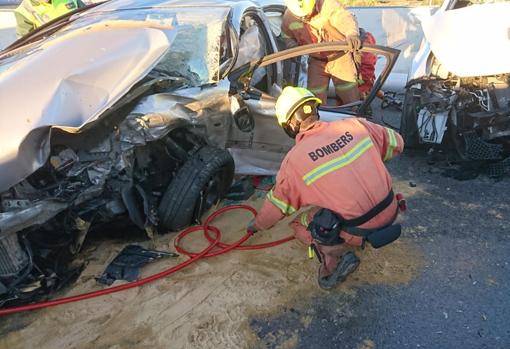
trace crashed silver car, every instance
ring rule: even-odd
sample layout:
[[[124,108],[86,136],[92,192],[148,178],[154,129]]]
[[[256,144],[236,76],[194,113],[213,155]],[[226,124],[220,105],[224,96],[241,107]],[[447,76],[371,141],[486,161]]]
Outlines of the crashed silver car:
[[[150,235],[157,231],[174,231],[192,223],[207,209],[224,196],[231,184],[234,174],[274,174],[292,143],[275,121],[274,108],[276,98],[284,86],[306,82],[306,55],[317,52],[330,52],[334,55],[345,54],[348,46],[343,43],[322,43],[282,51],[280,25],[284,8],[281,4],[206,0],[201,1],[161,0],[144,1],[143,5],[127,0],[112,0],[98,5],[93,5],[51,22],[22,38],[0,53],[0,171],[0,304],[30,301],[34,295],[58,289],[70,278],[67,263],[79,250],[88,232],[112,221],[130,221]],[[388,75],[398,55],[398,50],[374,46],[362,48],[384,60],[384,68],[367,99],[349,106],[328,108],[320,113],[325,120],[356,116],[364,112]]]
[[[429,145],[450,143],[463,160],[501,160],[509,156],[510,124],[510,55],[508,16],[510,12],[510,1],[460,0],[448,0],[438,9],[430,13],[419,16],[425,37],[420,50],[414,59],[409,76],[400,130],[408,146],[423,144]],[[505,170],[505,166],[499,166],[500,171]]]

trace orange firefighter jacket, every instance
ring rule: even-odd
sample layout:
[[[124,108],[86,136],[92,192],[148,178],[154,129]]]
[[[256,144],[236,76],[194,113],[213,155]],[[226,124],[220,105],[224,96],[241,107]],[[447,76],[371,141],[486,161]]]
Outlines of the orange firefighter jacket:
[[[318,121],[297,135],[296,144],[286,156],[277,175],[275,187],[267,194],[264,204],[255,221],[256,228],[260,230],[269,228],[283,218],[306,206],[315,206],[332,210],[346,219],[358,218],[374,207],[387,196],[392,187],[392,180],[383,162],[390,159],[403,151],[404,144],[401,136],[391,129],[357,118],[350,118],[329,123]],[[376,229],[389,223],[395,218],[398,203],[395,201],[378,215],[360,227],[367,229]]]
[[[358,25],[355,16],[344,7],[341,4],[338,0],[318,0],[316,4],[316,14],[308,20],[303,20],[295,16],[288,10],[285,11],[282,21],[282,32],[284,39],[292,39],[299,45],[303,45],[315,43],[345,40],[345,37],[352,35],[359,35]],[[325,58],[327,53],[323,54]],[[316,56],[321,57],[318,53]]]

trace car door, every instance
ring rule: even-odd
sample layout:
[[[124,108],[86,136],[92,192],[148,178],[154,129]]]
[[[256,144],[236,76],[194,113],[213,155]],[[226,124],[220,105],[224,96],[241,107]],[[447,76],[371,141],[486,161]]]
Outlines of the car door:
[[[274,83],[272,87],[266,91],[262,91],[250,81],[254,71],[276,64],[283,64],[285,60],[295,60],[300,57],[319,52],[329,52],[333,55],[348,51],[348,45],[342,42],[329,42],[302,46],[285,50],[264,57],[260,60],[251,62],[231,72],[229,76],[237,105],[238,117],[244,118],[245,124],[251,124],[242,132],[231,132],[227,144],[238,161],[236,164],[238,173],[263,173],[276,172],[282,159],[295,142],[285,134],[285,133],[277,123],[274,110],[276,100],[286,83],[292,85],[287,76],[281,76],[273,81],[284,81],[281,85]],[[320,108],[321,120],[331,121],[345,117],[362,116],[387,78],[398,57],[399,50],[375,45],[366,45],[361,51],[375,54],[384,57],[386,65],[375,82],[373,88],[364,101],[346,106]],[[236,114],[234,110],[234,118],[236,121]],[[240,124],[237,120],[234,124]]]

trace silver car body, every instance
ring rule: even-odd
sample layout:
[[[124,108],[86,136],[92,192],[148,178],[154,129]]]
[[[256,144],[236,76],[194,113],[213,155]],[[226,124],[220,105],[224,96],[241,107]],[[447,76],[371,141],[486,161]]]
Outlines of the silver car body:
[[[431,62],[431,53],[435,56],[445,69],[459,77],[485,76],[510,73],[510,63],[508,59],[510,55],[508,15],[510,15],[510,2],[481,2],[467,7],[455,8],[457,0],[444,1],[440,8],[427,11],[416,11],[415,15],[421,23],[424,34],[424,39],[410,69],[409,80],[415,79],[430,74]]]

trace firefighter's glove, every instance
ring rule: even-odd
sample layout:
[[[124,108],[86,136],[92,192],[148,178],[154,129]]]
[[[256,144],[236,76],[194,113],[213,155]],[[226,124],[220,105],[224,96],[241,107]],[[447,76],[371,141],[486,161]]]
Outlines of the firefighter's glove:
[[[348,45],[351,52],[357,51],[362,48],[362,43],[359,35],[348,35],[346,39]]]
[[[248,224],[246,229],[248,234],[252,235],[256,233],[259,230],[256,227],[255,223],[255,219],[252,219]]]

